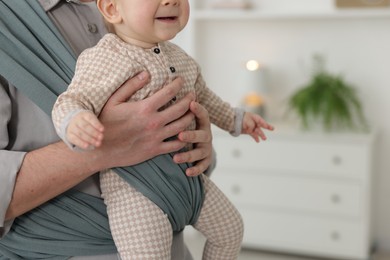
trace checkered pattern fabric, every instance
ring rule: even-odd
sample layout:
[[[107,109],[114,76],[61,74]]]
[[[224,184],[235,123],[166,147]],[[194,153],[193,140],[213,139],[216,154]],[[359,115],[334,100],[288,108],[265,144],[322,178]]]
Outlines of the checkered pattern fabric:
[[[144,70],[148,71],[151,76],[151,82],[132,96],[130,101],[141,100],[151,95],[179,76],[183,78],[185,83],[184,88],[177,94],[177,101],[191,91],[196,93],[197,99],[209,112],[211,122],[219,127],[228,131],[234,131],[234,110],[230,105],[222,100],[207,87],[200,73],[199,67],[195,61],[177,46],[168,42],[164,42],[151,49],[144,49],[124,42],[114,34],[106,34],[96,46],[83,52],[78,59],[74,78],[69,86],[67,91],[60,95],[54,106],[52,116],[55,127],[60,136],[64,139],[66,126],[62,125],[68,123],[67,116],[79,110],[89,110],[98,115],[106,102],[113,92],[123,84],[129,78]],[[189,128],[195,129],[195,121]]]
[[[109,218],[109,223],[114,241],[122,260],[170,260],[172,236],[172,228],[167,216],[160,208],[141,193],[131,186],[114,172],[110,171],[100,174],[102,196],[107,207],[107,211]]]
[[[111,231],[121,257],[123,260],[132,259],[143,260],[141,259],[156,260],[171,260],[170,254],[172,239],[172,230],[171,225],[167,217],[161,209],[112,171],[109,171],[105,173],[101,173],[101,183],[102,195],[107,206]],[[205,198],[201,212],[197,222],[194,227],[206,236],[207,240],[203,256],[203,260],[232,260],[237,259],[240,248],[243,235],[243,222],[239,213],[232,204],[226,197],[207,176],[203,175],[202,178],[204,183],[205,193]]]
[[[232,260],[237,259],[239,254],[243,237],[244,228],[243,221],[239,212],[218,187],[206,176],[202,175],[204,181],[205,197],[204,203],[197,222],[193,227],[202,233],[207,238],[203,254],[203,260]]]
[[[234,131],[234,120],[235,112],[229,104],[223,101],[208,88],[201,76],[199,67],[195,61],[174,44],[167,42],[162,43],[152,49],[145,49],[124,43],[121,39],[112,34],[107,34],[96,46],[85,51],[81,54],[77,62],[75,75],[67,91],[60,95],[54,107],[52,115],[55,127],[61,138],[66,137],[64,131],[68,122],[69,116],[80,110],[89,110],[98,115],[106,102],[113,92],[129,78],[144,70],[148,71],[151,76],[151,82],[132,96],[129,101],[141,100],[151,95],[179,76],[184,79],[185,84],[182,90],[177,94],[177,101],[191,91],[196,93],[197,99],[209,112],[211,122],[219,127],[228,131]],[[113,172],[101,173],[101,181],[102,195],[107,206],[111,230],[122,259],[159,259],[170,259],[172,236],[172,230],[169,220],[162,210]],[[205,234],[208,238],[203,259],[222,260],[236,259],[239,251],[242,238],[243,226],[241,218],[238,212],[228,200],[206,176],[204,176],[206,196],[199,220],[195,227]],[[195,122],[188,129],[195,129]]]

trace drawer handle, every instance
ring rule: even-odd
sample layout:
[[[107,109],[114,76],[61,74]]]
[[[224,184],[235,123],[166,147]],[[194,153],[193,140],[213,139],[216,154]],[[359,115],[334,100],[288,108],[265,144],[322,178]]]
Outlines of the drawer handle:
[[[241,192],[241,187],[238,185],[233,185],[231,189],[232,193],[236,195],[240,194]]]
[[[331,201],[335,204],[337,204],[341,202],[341,196],[338,194],[332,194],[331,197]]]
[[[335,231],[331,232],[330,236],[333,241],[339,241],[341,237],[340,233],[338,231]]]
[[[332,161],[334,165],[341,165],[342,162],[342,158],[341,157],[336,155],[337,156],[333,156]]]
[[[234,149],[232,152],[233,157],[236,158],[240,158],[241,156],[241,151],[238,149]]]

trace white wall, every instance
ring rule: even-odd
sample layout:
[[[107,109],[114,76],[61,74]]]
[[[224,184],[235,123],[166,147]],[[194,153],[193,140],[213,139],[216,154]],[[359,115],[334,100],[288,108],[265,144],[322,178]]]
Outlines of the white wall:
[[[374,173],[374,208],[373,212],[374,238],[382,251],[390,251],[390,182],[390,18],[352,18],[348,19],[338,18],[320,18],[316,19],[293,19],[245,21],[202,21],[197,29],[199,33],[195,45],[197,53],[197,58],[201,64],[204,76],[211,87],[225,99],[233,103],[238,103],[237,94],[239,83],[239,75],[240,67],[245,60],[254,58],[263,62],[267,69],[267,81],[269,89],[268,110],[270,120],[276,120],[281,119],[286,110],[286,100],[293,91],[307,81],[310,74],[311,58],[314,53],[321,53],[325,55],[328,61],[327,66],[330,71],[343,74],[346,80],[356,86],[364,106],[364,110],[370,124],[379,130],[379,134],[375,160],[376,169]],[[287,4],[291,5],[292,0],[256,0],[255,4],[276,8],[281,7],[285,9]],[[298,0],[302,2],[300,8],[306,8],[310,1],[312,9],[320,6],[325,9],[333,6],[332,0]],[[184,44],[187,39],[181,39]]]

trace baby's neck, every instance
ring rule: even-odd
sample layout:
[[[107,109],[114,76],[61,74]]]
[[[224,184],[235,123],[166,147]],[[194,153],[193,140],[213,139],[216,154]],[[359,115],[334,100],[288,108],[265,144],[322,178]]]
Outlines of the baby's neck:
[[[145,49],[149,49],[159,44],[159,42],[148,42],[136,39],[125,35],[117,34],[117,36],[125,42],[139,47]]]

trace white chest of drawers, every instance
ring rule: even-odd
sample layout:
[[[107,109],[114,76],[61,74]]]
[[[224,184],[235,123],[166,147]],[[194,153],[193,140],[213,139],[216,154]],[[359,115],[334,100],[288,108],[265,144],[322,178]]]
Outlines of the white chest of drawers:
[[[320,256],[338,259],[368,259],[371,245],[370,223],[371,201],[372,154],[374,138],[374,134],[317,134],[282,132],[277,132],[268,135],[268,141],[258,144],[245,135],[235,138],[225,134],[216,133],[214,137],[214,146],[217,152],[217,168],[211,177],[237,207],[243,216],[245,227],[243,246],[247,247],[308,255]]]

